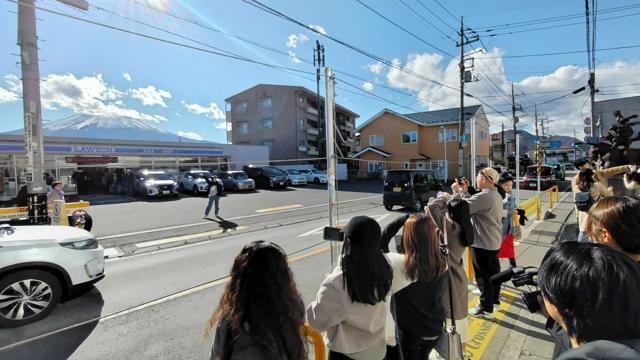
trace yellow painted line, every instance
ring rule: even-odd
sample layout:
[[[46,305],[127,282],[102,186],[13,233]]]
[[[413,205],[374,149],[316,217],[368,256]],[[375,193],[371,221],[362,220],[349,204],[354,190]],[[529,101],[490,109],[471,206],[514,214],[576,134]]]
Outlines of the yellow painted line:
[[[6,208],[0,209],[0,214],[8,214],[21,213],[25,213],[29,210],[28,209],[27,207],[15,207],[11,208]]]
[[[303,207],[303,205],[299,204],[293,204],[291,205],[287,205],[279,207],[270,208],[255,210],[255,212],[259,213],[263,213],[276,211],[285,210]]]
[[[469,360],[470,359],[481,359],[497,330],[500,325],[501,321],[505,318],[507,311],[515,300],[518,294],[514,292],[506,290],[502,290],[501,295],[508,300],[505,302],[501,302],[499,310],[494,310],[495,320],[487,320],[470,316],[468,317],[469,325],[469,331],[470,339],[466,346],[465,352]],[[479,299],[476,295],[469,303],[470,308],[479,302]]]
[[[194,234],[180,236],[163,239],[144,242],[136,243],[135,246],[139,248],[161,245],[176,242],[184,241],[207,236],[218,235],[223,233],[232,232],[245,229],[248,227],[243,226],[239,226],[231,229],[219,229],[211,231]]]
[[[65,204],[68,209],[75,208],[80,208],[89,207],[90,205],[90,203],[86,201],[79,201],[81,202],[77,202],[67,203]]]

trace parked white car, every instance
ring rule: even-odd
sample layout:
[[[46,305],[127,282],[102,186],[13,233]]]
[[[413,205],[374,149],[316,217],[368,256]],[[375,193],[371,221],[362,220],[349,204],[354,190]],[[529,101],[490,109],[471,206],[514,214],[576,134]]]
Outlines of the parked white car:
[[[0,327],[16,327],[37,321],[50,314],[61,299],[71,293],[80,286],[94,283],[104,278],[104,251],[90,232],[78,228],[66,226],[11,226],[3,223],[0,227]]]
[[[298,169],[299,172],[305,176],[308,183],[313,182],[311,183],[318,184],[326,184],[327,182],[327,177],[326,173],[319,171],[321,170],[313,169]]]
[[[305,175],[301,174],[299,170],[293,169],[281,169],[286,172],[288,177],[288,183],[290,186],[301,185],[306,185],[307,183],[307,179]]]
[[[178,181],[179,192],[188,191],[192,192],[196,196],[202,193],[208,192],[208,184],[207,179],[211,179],[212,175],[209,171],[203,170],[190,170],[182,174]]]

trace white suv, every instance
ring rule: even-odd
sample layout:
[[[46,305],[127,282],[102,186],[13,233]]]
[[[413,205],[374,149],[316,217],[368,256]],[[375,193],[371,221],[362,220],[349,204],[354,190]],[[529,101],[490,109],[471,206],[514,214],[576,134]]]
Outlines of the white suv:
[[[306,177],[308,183],[321,184],[326,184],[327,182],[327,177],[326,173],[319,171],[321,170],[313,169],[298,169],[299,172]]]
[[[40,320],[51,313],[61,298],[68,295],[81,285],[89,285],[104,278],[104,251],[92,234],[82,229],[66,226],[20,226],[12,227],[4,223],[0,228],[0,327],[15,327]]]
[[[183,192],[186,191],[190,191],[197,196],[201,193],[207,193],[209,189],[209,184],[207,180],[212,178],[212,174],[208,171],[204,170],[191,170],[185,172],[178,180],[179,191]]]

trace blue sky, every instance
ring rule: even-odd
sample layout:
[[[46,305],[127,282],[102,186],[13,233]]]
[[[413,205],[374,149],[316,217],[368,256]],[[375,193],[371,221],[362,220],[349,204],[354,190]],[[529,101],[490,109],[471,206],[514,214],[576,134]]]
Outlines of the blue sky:
[[[38,30],[40,38],[40,68],[43,85],[44,118],[53,121],[81,112],[124,114],[142,118],[165,130],[211,141],[224,141],[224,99],[258,83],[293,84],[315,89],[314,75],[302,74],[303,78],[270,68],[158,42],[38,10]],[[404,113],[457,106],[458,98],[455,92],[385,66],[301,27],[266,13],[239,0],[215,1],[188,1],[182,0],[90,1],[90,11],[82,12],[68,7],[54,0],[41,0],[38,6],[104,24],[202,48],[214,46],[261,62],[313,72],[313,66],[298,59],[310,61],[315,40],[319,39],[326,48],[326,65],[364,80],[338,74],[337,102],[360,114],[360,123],[386,107]],[[465,1],[439,0],[456,18],[464,14],[466,26],[476,30],[483,40],[472,45],[477,49],[486,47],[486,53],[475,53],[474,74],[481,80],[468,85],[468,91],[507,115],[511,111],[508,96],[511,81],[515,83],[519,102],[524,108],[522,128],[532,132],[533,104],[554,99],[586,84],[587,54],[514,58],[508,56],[584,50],[586,45],[584,24],[510,34],[503,33],[584,21],[584,17],[528,26],[499,27],[499,25],[584,12],[584,0],[529,1]],[[457,60],[434,49],[429,43],[454,56],[460,56],[453,40],[460,24],[433,0],[362,1],[417,36],[419,40],[388,23],[355,0],[303,1],[265,1],[266,4],[306,24],[321,26],[329,34],[395,63],[399,67],[457,88]],[[0,132],[22,127],[22,107],[17,86],[20,69],[16,55],[17,4],[3,1],[0,5],[0,98]],[[597,52],[599,99],[640,95],[640,47],[621,50]],[[597,26],[598,49],[640,44],[633,30],[640,17],[640,8],[636,0],[601,2]],[[539,110],[552,120],[551,133],[568,134],[581,127],[582,119],[590,109],[584,93],[541,105]],[[236,35],[292,55],[286,56],[244,43],[196,25],[158,13],[136,2]],[[508,119],[486,107],[494,129]],[[609,9],[627,5],[637,6],[607,13]],[[372,94],[392,101],[374,99]],[[362,90],[351,88],[346,81]]]

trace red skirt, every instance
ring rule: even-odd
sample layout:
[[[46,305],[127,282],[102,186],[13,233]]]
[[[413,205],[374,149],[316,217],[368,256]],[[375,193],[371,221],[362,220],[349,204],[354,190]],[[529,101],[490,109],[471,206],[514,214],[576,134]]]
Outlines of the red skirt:
[[[512,235],[511,234],[507,234],[503,240],[501,247],[498,254],[498,258],[515,258],[515,252],[514,239]]]

